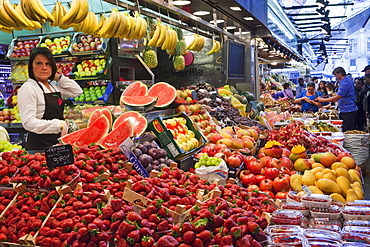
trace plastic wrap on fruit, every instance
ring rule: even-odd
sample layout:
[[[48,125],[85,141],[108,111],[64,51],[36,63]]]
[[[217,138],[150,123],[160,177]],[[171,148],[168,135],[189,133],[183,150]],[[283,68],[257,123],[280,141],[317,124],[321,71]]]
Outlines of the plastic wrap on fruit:
[[[68,133],[71,133],[78,130],[79,128],[79,127],[74,121],[67,119],[66,121],[68,124]]]

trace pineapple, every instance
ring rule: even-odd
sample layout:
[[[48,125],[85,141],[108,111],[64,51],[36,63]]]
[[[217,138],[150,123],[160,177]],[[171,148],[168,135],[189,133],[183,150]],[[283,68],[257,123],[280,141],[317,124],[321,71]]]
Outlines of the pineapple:
[[[185,60],[184,56],[180,54],[180,55],[175,56],[173,62],[174,67],[176,71],[180,71],[185,69]]]
[[[145,51],[143,55],[144,61],[150,69],[154,68],[158,66],[158,62],[156,52],[152,49],[149,46],[146,51]]]
[[[186,50],[187,44],[186,46],[185,39],[184,41],[183,39],[179,41],[180,50],[182,55],[186,55],[188,52],[187,48]]]

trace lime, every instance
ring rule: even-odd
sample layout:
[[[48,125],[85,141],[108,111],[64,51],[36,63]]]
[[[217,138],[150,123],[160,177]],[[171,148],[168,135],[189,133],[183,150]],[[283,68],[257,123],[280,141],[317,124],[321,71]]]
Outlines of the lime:
[[[97,94],[96,96],[99,98],[103,96],[102,94]]]
[[[95,91],[96,94],[101,93],[102,93],[101,89],[99,89]]]
[[[92,101],[96,101],[98,98],[99,97],[93,96],[91,97]]]
[[[91,101],[93,99],[91,97],[87,97],[86,96],[85,101]]]
[[[83,92],[84,91],[90,90],[87,88],[83,88]]]
[[[95,89],[95,91],[100,90],[100,86],[96,86]]]
[[[105,90],[106,88],[106,86],[101,86],[101,90]]]
[[[74,99],[75,101],[79,101],[79,97],[75,97]]]
[[[94,87],[90,87],[89,90],[90,91],[95,91]]]

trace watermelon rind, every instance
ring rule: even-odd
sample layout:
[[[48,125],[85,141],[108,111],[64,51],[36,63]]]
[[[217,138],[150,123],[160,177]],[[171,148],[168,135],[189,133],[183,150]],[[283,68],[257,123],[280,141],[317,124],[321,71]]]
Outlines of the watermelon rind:
[[[85,132],[89,129],[85,128],[73,132],[63,136],[58,139],[59,141],[60,142],[64,144],[69,144],[73,145],[74,144],[76,140],[78,140],[81,135],[85,133]]]
[[[125,97],[121,97],[120,104],[122,108],[123,106],[126,110],[131,111],[136,111],[145,112],[149,111],[153,109],[157,101],[157,98],[145,96],[143,96],[139,97],[143,99],[147,98],[149,100],[144,104],[132,104],[134,103],[130,102],[131,100],[140,99],[136,96],[123,96]],[[150,101],[152,101],[148,104],[146,103]],[[124,99],[126,98],[127,100]]]
[[[139,96],[141,97],[133,96],[121,96],[121,98],[120,102],[124,104],[124,105],[135,106],[144,106],[152,104],[152,103],[157,101],[157,97],[145,96]]]
[[[121,143],[128,138],[132,136],[134,132],[134,128],[131,122],[127,119],[114,129],[102,139],[99,143],[99,144],[102,148],[109,149],[118,148]]]
[[[109,130],[109,122],[108,118],[104,115],[101,115],[87,130],[86,132],[82,134],[79,138],[74,144],[78,146],[87,145],[89,145],[93,143],[98,143],[102,140],[104,136],[108,134]]]
[[[109,122],[109,128],[110,130],[113,122],[113,118],[112,113],[109,109],[105,108],[101,108],[100,110],[101,114],[103,114],[108,118]]]
[[[158,97],[158,99],[155,105],[155,107],[159,108],[163,108],[168,106],[169,105],[175,100],[176,96],[176,89],[172,86],[169,84],[165,82],[159,82],[150,87],[150,88],[147,95],[150,96],[154,97]]]
[[[140,81],[136,81],[132,83],[122,92],[122,95],[127,96],[143,96],[147,95],[148,89],[147,85],[146,85]]]
[[[134,131],[133,136],[139,136],[146,130],[147,124],[147,119],[137,111],[129,111],[127,112],[126,112],[117,117],[113,124],[112,129],[114,129],[127,119],[130,120],[130,121],[134,127]]]

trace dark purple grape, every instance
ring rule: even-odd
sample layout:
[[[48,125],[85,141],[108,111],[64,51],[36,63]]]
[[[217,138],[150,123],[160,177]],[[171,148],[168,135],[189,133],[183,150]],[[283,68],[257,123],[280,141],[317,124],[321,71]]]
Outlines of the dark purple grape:
[[[138,148],[134,148],[136,149],[132,149],[134,150],[132,151],[135,155],[136,157],[140,157],[138,156],[142,155],[142,151]]]
[[[158,149],[157,153],[159,158],[164,158],[168,155],[167,154],[166,150],[161,148],[162,149]]]

